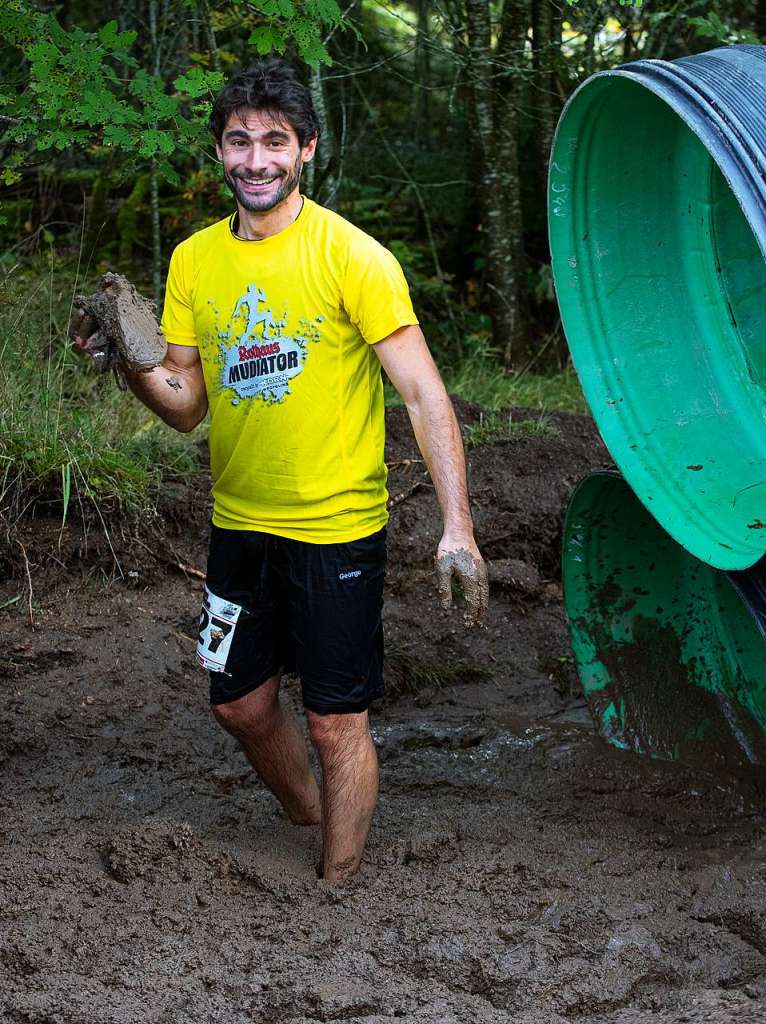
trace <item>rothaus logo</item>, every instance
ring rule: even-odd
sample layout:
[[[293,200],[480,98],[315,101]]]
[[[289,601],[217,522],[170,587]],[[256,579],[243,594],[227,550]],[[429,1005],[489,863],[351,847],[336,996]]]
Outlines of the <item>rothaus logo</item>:
[[[259,396],[269,404],[281,402],[290,392],[289,382],[302,372],[307,356],[307,339],[301,335],[291,337],[284,334],[287,315],[277,322],[270,308],[260,309],[267,301],[265,291],[250,283],[245,293],[236,301],[228,329],[220,337],[222,362],[220,383],[223,387],[235,393],[234,405],[243,399]]]
[[[342,581],[343,580],[351,579],[360,577],[362,574],[361,570],[352,570],[354,571],[342,572],[340,573],[338,578]]]

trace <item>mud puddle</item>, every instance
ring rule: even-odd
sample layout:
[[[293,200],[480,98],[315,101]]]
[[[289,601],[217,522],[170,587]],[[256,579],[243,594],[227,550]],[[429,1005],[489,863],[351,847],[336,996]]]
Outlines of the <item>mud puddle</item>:
[[[0,683],[0,1020],[30,1024],[217,1024],[296,1024],[339,1020],[371,1024],[396,1019],[426,1024],[669,1024],[682,1021],[739,1024],[766,1020],[766,844],[763,801],[726,780],[617,753],[595,738],[574,681],[556,571],[555,539],[567,493],[582,470],[604,459],[587,421],[564,422],[561,442],[526,442],[526,452],[501,446],[471,454],[473,487],[481,493],[479,538],[495,567],[488,627],[465,634],[460,610],[441,612],[427,574],[438,524],[424,488],[416,488],[392,513],[387,615],[390,699],[374,713],[373,728],[381,759],[381,800],[361,873],[345,890],[316,879],[317,830],[291,827],[206,710],[206,680],[191,661],[201,582],[162,572],[144,553],[121,552],[123,579],[106,583],[95,573],[33,560],[35,630],[15,606],[0,613],[4,650]],[[418,471],[397,420],[392,425],[392,494],[409,492]],[[172,540],[183,564],[199,566],[205,532],[192,528]],[[15,582],[0,583],[0,603],[12,594]],[[498,520],[515,531],[502,540]]]

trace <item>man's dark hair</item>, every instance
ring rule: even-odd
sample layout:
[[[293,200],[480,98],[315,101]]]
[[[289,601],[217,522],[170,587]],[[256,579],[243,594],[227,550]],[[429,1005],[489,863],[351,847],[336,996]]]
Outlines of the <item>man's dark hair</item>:
[[[257,59],[251,66],[235,75],[225,86],[215,100],[210,117],[210,128],[216,141],[220,146],[225,126],[232,112],[242,116],[249,109],[266,113],[278,123],[288,123],[296,132],[301,148],[319,134],[319,123],[309,90],[300,80],[296,68],[287,61],[274,57]]]

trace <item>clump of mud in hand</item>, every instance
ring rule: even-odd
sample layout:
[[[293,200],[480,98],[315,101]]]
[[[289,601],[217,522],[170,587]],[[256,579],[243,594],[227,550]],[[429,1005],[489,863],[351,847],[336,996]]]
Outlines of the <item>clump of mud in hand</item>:
[[[464,616],[465,625],[470,629],[481,622],[488,608],[489,590],[487,568],[483,560],[475,559],[467,549],[462,548],[437,556],[435,561],[437,577],[437,587],[442,606],[446,610],[450,608],[452,603],[452,576],[456,576],[462,587],[466,605]]]
[[[100,290],[88,296],[77,296],[69,333],[78,341],[80,348],[92,357],[98,370],[103,373],[121,366],[133,371],[146,372],[160,364],[167,353],[167,344],[156,318],[154,304],[142,296],[124,276],[108,272],[102,276]]]

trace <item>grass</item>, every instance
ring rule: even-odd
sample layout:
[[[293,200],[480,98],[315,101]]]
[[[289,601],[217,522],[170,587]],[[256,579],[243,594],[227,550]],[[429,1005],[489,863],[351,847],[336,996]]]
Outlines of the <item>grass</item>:
[[[514,420],[511,413],[496,411],[480,414],[479,422],[463,427],[464,442],[468,448],[484,445],[519,440],[530,437],[545,438],[551,439],[561,437],[561,431],[550,422],[549,416],[542,412],[537,419],[518,419]]]
[[[491,670],[482,665],[465,660],[441,660],[418,657],[409,652],[395,646],[386,653],[386,694],[390,700],[407,693],[416,695],[425,690],[439,690],[459,684],[477,683],[486,682],[492,678]]]
[[[449,393],[480,405],[489,410],[497,410],[518,407],[547,412],[560,411],[588,415],[588,409],[575,372],[571,367],[559,373],[544,375],[527,372],[506,372],[490,350],[478,341],[475,352],[460,364],[452,365],[437,360]],[[402,402],[392,386],[386,383],[386,405],[399,406]]]
[[[43,264],[5,266],[0,273],[0,520],[7,531],[25,513],[56,515],[63,522],[76,511],[102,517],[115,512],[132,520],[155,518],[162,481],[183,478],[200,468],[193,437],[181,436],[170,430],[131,396],[119,391],[111,375],[100,377],[86,361],[74,354],[66,332],[74,294],[95,288],[96,280],[78,281],[76,264],[62,264],[52,252]]]

